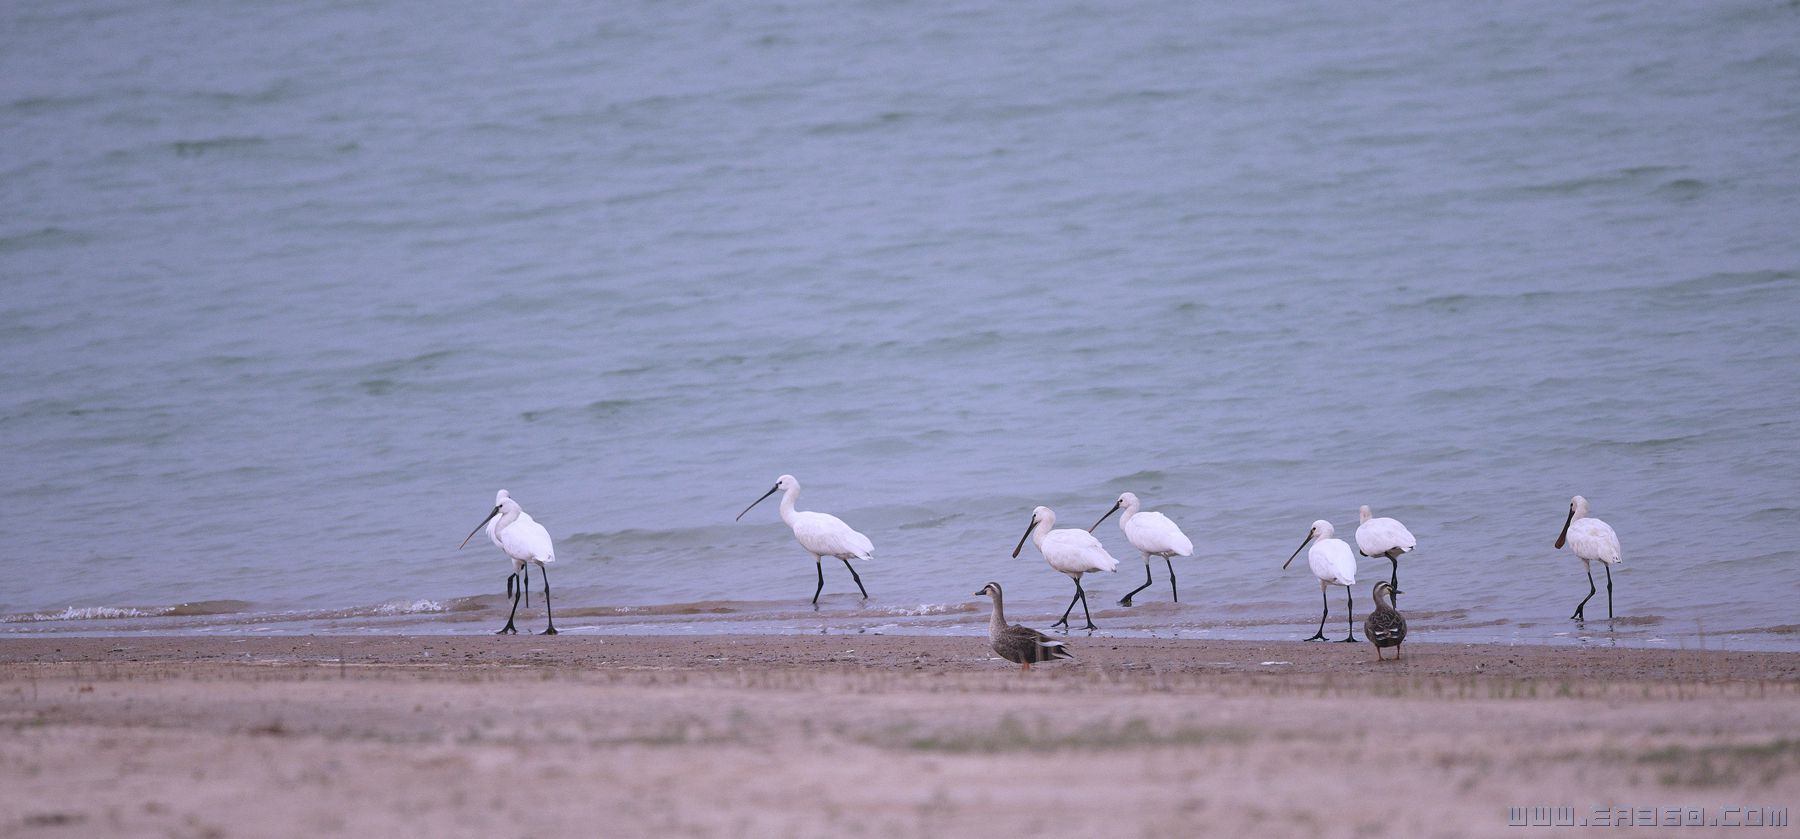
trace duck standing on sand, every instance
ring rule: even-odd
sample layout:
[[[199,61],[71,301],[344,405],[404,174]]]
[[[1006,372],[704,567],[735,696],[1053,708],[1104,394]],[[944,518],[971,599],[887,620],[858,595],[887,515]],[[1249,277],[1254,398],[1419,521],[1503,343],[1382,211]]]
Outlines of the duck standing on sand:
[[[1372,595],[1376,604],[1375,610],[1364,620],[1365,636],[1376,646],[1378,661],[1383,659],[1382,649],[1392,647],[1396,652],[1396,661],[1400,656],[1400,646],[1406,637],[1407,625],[1404,616],[1393,607],[1390,601],[1391,595],[1400,593],[1388,582],[1382,581],[1375,584]]]
[[[1022,671],[1028,671],[1033,663],[1073,657],[1063,641],[1054,639],[1036,630],[1015,624],[1009,626],[1005,621],[1003,610],[1003,597],[1000,584],[989,581],[976,595],[992,596],[993,606],[990,627],[991,647],[1003,659],[1022,665]]]

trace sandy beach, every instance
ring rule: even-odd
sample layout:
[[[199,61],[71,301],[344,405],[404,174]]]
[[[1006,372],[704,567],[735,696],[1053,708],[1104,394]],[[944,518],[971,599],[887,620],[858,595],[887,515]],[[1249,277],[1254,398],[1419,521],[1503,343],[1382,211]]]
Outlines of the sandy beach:
[[[973,639],[912,637],[316,637],[0,639],[0,836],[623,835],[710,836],[1175,836],[1220,830],[1269,835],[1516,835],[1514,807],[1567,807],[1577,819],[1614,808],[1701,808],[1714,819],[1731,807],[1791,807],[1800,787],[1800,655],[1410,644],[1404,661],[1376,664],[1367,645],[1076,639],[1080,660],[1019,672]]]

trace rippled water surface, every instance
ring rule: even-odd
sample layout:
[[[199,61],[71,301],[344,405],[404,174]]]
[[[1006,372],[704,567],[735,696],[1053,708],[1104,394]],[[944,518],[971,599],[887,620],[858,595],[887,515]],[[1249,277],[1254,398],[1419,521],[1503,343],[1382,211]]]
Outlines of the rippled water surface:
[[[1196,543],[1171,604],[1164,569],[1130,611],[1112,604],[1144,571],[1112,521],[1098,531],[1123,566],[1087,581],[1104,632],[1301,638],[1317,621],[1318,588],[1302,563],[1279,567],[1316,517],[1351,532],[1359,503],[1405,521],[1420,540],[1401,577],[1417,638],[1800,648],[1800,554],[1792,540],[1800,491],[1800,6],[1779,2],[1444,5],[961,3],[249,4],[204,2],[12,4],[0,10],[0,408],[1,632],[486,631],[500,624],[506,560],[482,538],[455,550],[504,486],[557,538],[553,588],[565,631],[982,631],[981,582],[1005,582],[1013,619],[1047,625],[1072,591],[1033,551],[1007,556],[1037,503],[1086,528],[1126,489],[1179,522]],[[815,572],[767,504],[731,520],[784,471],[806,484],[800,507],[838,513],[877,544],[864,605],[840,564],[828,568],[821,610],[807,607]],[[1567,621],[1585,582],[1579,561],[1550,545],[1576,492],[1622,535],[1614,623]],[[1359,613],[1383,563],[1363,562]]]

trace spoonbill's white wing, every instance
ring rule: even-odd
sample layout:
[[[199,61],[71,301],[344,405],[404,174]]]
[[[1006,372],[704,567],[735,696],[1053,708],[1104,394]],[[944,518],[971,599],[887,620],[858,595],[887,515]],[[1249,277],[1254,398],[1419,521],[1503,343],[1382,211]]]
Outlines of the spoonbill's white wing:
[[[1382,556],[1397,548],[1403,553],[1412,551],[1416,545],[1416,539],[1402,523],[1392,518],[1383,517],[1371,519],[1361,524],[1356,530],[1355,537],[1360,552],[1367,556]]]
[[[868,560],[872,557],[873,545],[869,538],[853,529],[840,519],[830,514],[804,511],[795,513],[791,526],[797,541],[810,552],[816,555]]]
[[[1318,541],[1308,551],[1309,565],[1316,576],[1330,584],[1352,586],[1355,582],[1356,563],[1348,544],[1342,540],[1333,538]]]
[[[1620,542],[1614,530],[1602,520],[1589,517],[1576,520],[1569,526],[1567,539],[1576,555],[1584,559],[1598,560],[1611,564],[1619,563],[1622,558]]]
[[[521,512],[518,518],[509,526],[500,532],[497,542],[505,553],[517,560],[529,560],[541,563],[549,563],[554,561],[553,543],[546,529],[528,514]]]
[[[1173,554],[1184,557],[1192,556],[1193,544],[1172,520],[1158,512],[1137,512],[1124,526],[1125,534],[1133,546],[1142,552],[1153,554]]]
[[[1040,547],[1048,563],[1055,569],[1064,573],[1084,573],[1098,571],[1115,571],[1119,561],[1109,554],[1099,540],[1086,530],[1069,528],[1053,530],[1044,537]]]

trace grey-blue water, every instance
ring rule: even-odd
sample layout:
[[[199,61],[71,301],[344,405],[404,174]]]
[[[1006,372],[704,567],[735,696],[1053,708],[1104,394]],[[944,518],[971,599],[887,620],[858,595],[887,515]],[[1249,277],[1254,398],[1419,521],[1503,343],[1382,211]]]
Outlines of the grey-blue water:
[[[1418,639],[1800,648],[1800,376],[1800,7],[1791,2],[1481,4],[805,2],[563,4],[75,2],[0,7],[0,467],[0,632],[488,631],[500,625],[507,560],[481,537],[455,550],[506,487],[558,540],[552,587],[564,631],[980,632],[983,580],[1003,581],[1015,619],[1046,626],[1073,591],[1034,551],[1008,556],[1037,503],[1084,528],[1129,489],[1185,527],[1199,551],[1177,565],[1182,600],[1170,604],[1164,569],[1131,610],[1112,605],[1144,572],[1112,520],[1098,531],[1123,565],[1087,581],[1102,632],[1296,639],[1314,630],[1320,594],[1302,559],[1279,569],[1316,517],[1350,534],[1359,503],[1408,523],[1420,541],[1400,573]],[[867,605],[835,561],[815,613],[813,566],[767,504],[731,520],[786,471],[806,484],[799,507],[836,513],[874,539]],[[1566,620],[1587,587],[1580,561],[1551,545],[1576,492],[1622,535],[1615,622]],[[1357,619],[1386,563],[1364,561]]]

